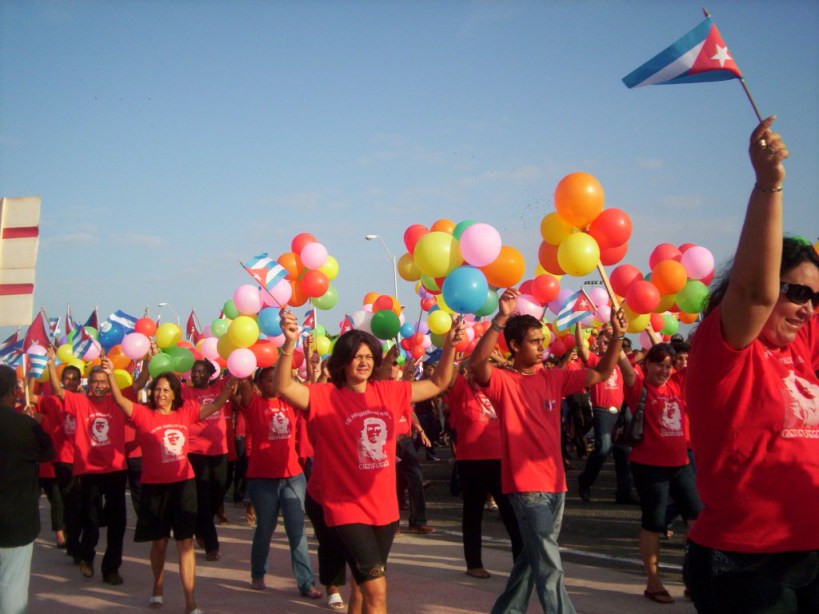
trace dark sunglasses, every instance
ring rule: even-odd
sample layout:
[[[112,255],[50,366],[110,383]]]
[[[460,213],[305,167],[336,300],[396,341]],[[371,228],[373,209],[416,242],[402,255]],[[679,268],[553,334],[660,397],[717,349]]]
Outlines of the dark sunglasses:
[[[804,285],[786,282],[780,282],[780,293],[785,294],[789,301],[795,304],[800,305],[805,304],[809,299],[814,307],[819,306],[819,292],[814,292],[811,287]]]

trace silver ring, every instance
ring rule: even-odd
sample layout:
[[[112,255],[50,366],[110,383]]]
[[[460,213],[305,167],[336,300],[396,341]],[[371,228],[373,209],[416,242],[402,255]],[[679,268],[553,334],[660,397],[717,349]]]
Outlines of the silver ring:
[[[765,147],[766,149],[768,145],[766,139],[762,138],[760,140],[759,138],[758,144],[764,149]]]

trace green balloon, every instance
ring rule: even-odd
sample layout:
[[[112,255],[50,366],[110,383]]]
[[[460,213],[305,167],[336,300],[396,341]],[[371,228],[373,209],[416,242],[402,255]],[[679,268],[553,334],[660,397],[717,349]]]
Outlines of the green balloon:
[[[452,234],[455,238],[460,240],[461,236],[466,229],[473,224],[478,223],[474,220],[465,220],[458,223],[453,230]]]
[[[223,306],[223,312],[226,317],[230,319],[234,319],[238,317],[239,313],[232,299],[225,302]]]
[[[694,314],[700,313],[703,309],[709,296],[709,292],[707,286],[698,280],[689,280],[681,291],[677,292],[676,299],[678,307],[684,312]]]
[[[310,299],[312,304],[317,308],[321,310],[328,310],[333,308],[336,304],[338,300],[338,293],[335,287],[328,284],[328,288],[322,296]]]
[[[96,328],[89,326],[85,326],[84,328],[87,334],[93,338],[94,340],[98,340],[99,336],[98,330]]]
[[[177,373],[184,373],[191,369],[195,361],[195,358],[193,354],[189,349],[182,347],[173,347],[165,350],[165,353],[171,357],[173,362],[173,371]]]
[[[497,291],[490,288],[487,292],[487,297],[482,307],[473,314],[477,317],[487,316],[495,312],[498,307],[499,299]]]
[[[661,331],[663,335],[672,335],[678,331],[679,325],[679,320],[670,314],[663,314],[664,321],[664,325]]]
[[[164,352],[160,352],[160,353],[152,357],[149,363],[148,367],[150,375],[155,378],[162,373],[174,370],[174,361],[172,357]]]
[[[226,334],[228,330],[230,323],[228,320],[222,319],[215,319],[211,324],[211,331],[215,337],[220,338]]]
[[[434,333],[430,333],[431,343],[436,347],[442,348],[444,344],[446,339],[446,335],[442,335]]]
[[[327,336],[327,332],[325,327],[321,324],[317,324],[315,327],[314,332],[315,336]]]
[[[373,334],[378,338],[384,340],[389,339],[397,335],[400,329],[400,321],[398,316],[391,310],[385,309],[374,314],[370,322],[370,326]]]

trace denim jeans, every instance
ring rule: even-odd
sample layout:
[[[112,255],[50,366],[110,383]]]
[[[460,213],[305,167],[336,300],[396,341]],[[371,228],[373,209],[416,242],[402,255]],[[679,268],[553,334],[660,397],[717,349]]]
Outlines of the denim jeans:
[[[619,501],[627,501],[631,496],[632,483],[628,459],[627,449],[613,445],[612,434],[619,415],[611,412],[606,408],[594,407],[592,422],[595,444],[594,449],[590,454],[583,470],[578,479],[581,486],[590,488],[595,482],[602,467],[610,454],[614,455],[617,486],[615,499]]]
[[[25,614],[28,602],[31,563],[33,551],[33,542],[24,546],[5,548],[0,548],[0,614]]]
[[[527,610],[532,591],[536,587],[542,610],[549,614],[574,614],[575,610],[571,602],[563,581],[563,571],[557,541],[560,530],[566,493],[528,492],[508,494],[516,516],[523,541],[523,550],[516,560],[505,589],[492,608],[492,614],[524,614]]]
[[[290,547],[292,568],[300,591],[303,595],[314,586],[314,576],[309,557],[305,527],[304,505],[306,489],[306,481],[303,473],[289,478],[252,478],[248,480],[248,492],[256,513],[256,528],[254,532],[251,551],[251,574],[253,579],[263,578],[267,571],[271,537],[276,527],[278,515],[281,510]]]
[[[698,612],[702,614],[804,614],[819,612],[819,551],[764,553],[759,554],[731,552],[708,548],[689,541],[686,546],[684,578]]]

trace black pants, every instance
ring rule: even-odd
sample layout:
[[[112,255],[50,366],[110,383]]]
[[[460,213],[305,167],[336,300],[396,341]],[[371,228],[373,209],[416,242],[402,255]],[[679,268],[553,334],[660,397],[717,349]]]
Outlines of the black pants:
[[[214,520],[214,516],[223,503],[227,480],[227,454],[211,456],[191,453],[187,456],[196,474],[197,497],[197,509],[196,536],[203,540],[206,553],[219,552],[219,542]]]
[[[322,506],[314,500],[307,494],[305,498],[305,510],[312,523],[318,544],[319,581],[324,586],[343,586],[346,582],[346,561],[344,548],[335,531],[327,527]]]
[[[139,514],[141,494],[142,490],[141,485],[142,461],[142,457],[127,458],[128,476],[128,486],[131,496],[132,505],[137,515]]]
[[[59,488],[57,484],[56,478],[51,478],[39,477],[39,487],[45,494],[49,502],[50,508],[51,529],[53,532],[64,530],[64,516],[62,499]]]
[[[515,514],[506,496],[501,491],[501,460],[467,460],[455,462],[461,484],[463,499],[462,528],[464,552],[467,568],[483,568],[481,553],[482,546],[481,535],[481,524],[487,495],[491,494],[498,506],[500,515],[512,544],[513,561],[521,551],[523,546]]]
[[[396,446],[396,457],[401,460],[396,465],[399,502],[402,497],[404,487],[408,489],[409,507],[409,526],[419,526],[427,524],[425,499],[423,488],[423,475],[411,437],[406,436],[398,439]]]
[[[247,490],[247,481],[246,474],[248,463],[248,458],[246,454],[246,440],[245,436],[235,437],[236,460],[228,462],[227,478],[226,483],[226,492],[232,487],[232,498],[235,504],[244,501]]]
[[[126,506],[125,502],[126,470],[100,474],[86,474],[79,476],[79,480],[82,516],[82,530],[79,555],[80,559],[91,565],[95,557],[97,544],[99,540],[99,529],[102,524],[107,524],[107,543],[100,570],[104,576],[118,571],[122,563],[123,541],[126,525]]]
[[[360,524],[350,524],[333,527],[343,547],[348,564],[355,579],[358,584],[385,576],[387,560],[389,556],[398,522],[379,526]]]
[[[56,483],[61,495],[63,507],[63,519],[68,555],[78,558],[80,550],[80,538],[82,526],[81,498],[78,480],[73,477],[73,463],[54,462]]]

